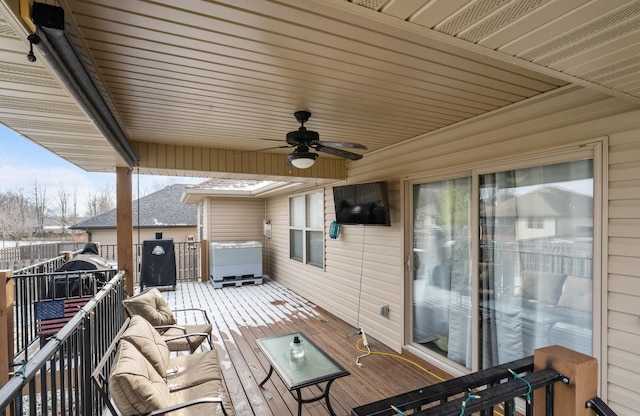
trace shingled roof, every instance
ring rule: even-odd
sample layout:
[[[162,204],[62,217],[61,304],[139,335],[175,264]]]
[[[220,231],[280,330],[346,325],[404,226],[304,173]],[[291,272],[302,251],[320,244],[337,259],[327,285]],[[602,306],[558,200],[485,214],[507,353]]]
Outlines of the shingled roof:
[[[137,228],[139,219],[140,224],[140,228],[155,227],[195,227],[197,224],[197,207],[194,205],[189,205],[181,203],[181,197],[183,193],[189,186],[184,184],[175,184],[145,196],[133,201],[133,226]],[[70,227],[72,229],[79,229],[83,230],[92,229],[116,229],[116,209],[112,209],[99,215],[78,223]],[[138,208],[139,207],[140,215],[138,215]]]

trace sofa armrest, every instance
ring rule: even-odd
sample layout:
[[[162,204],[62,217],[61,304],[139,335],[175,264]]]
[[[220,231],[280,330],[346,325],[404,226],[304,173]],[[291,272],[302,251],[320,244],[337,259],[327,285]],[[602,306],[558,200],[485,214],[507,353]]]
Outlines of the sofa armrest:
[[[191,400],[186,402],[174,405],[161,409],[156,410],[149,413],[148,416],[152,416],[161,415],[181,409],[197,405],[210,403],[215,404],[219,404],[225,416],[229,416],[227,412],[223,405],[223,400],[218,397],[204,397],[197,399]]]
[[[173,309],[174,314],[177,312],[181,313],[190,312],[199,312],[201,313],[203,318],[207,323],[211,323],[206,310],[197,308],[185,308],[183,309]]]
[[[157,325],[152,327],[162,334],[167,330],[170,329],[178,329],[182,331],[184,333],[186,333],[186,327],[181,325]]]
[[[206,333],[196,332],[192,332],[194,333],[186,333],[182,335],[169,336],[165,337],[165,342],[175,340],[182,339],[186,338],[188,341],[189,337],[195,336],[197,337],[199,336],[203,337],[207,337],[210,335]]]

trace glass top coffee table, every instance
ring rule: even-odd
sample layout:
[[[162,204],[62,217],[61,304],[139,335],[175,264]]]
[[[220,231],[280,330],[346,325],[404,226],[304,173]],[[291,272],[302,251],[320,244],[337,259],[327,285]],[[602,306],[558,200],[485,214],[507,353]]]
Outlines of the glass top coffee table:
[[[335,379],[351,374],[301,333],[294,333],[285,335],[255,340],[258,346],[270,363],[270,369],[266,377],[258,386],[262,386],[271,376],[274,370],[298,403],[298,415],[301,415],[303,403],[310,403],[324,398],[331,415],[335,415],[329,400],[329,389]],[[299,358],[292,357],[290,353],[290,344],[296,335],[302,342],[305,354]],[[317,385],[323,394],[309,398],[301,398],[301,388]],[[319,384],[327,382],[323,389]]]

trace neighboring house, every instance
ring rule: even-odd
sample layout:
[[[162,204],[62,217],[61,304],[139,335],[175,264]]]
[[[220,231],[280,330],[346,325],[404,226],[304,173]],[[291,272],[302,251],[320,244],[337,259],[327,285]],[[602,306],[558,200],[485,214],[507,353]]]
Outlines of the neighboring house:
[[[133,236],[134,242],[141,242],[147,239],[153,239],[159,231],[164,238],[172,238],[176,242],[185,242],[189,236],[197,236],[197,209],[196,205],[183,204],[180,198],[189,185],[175,184],[145,196],[133,201],[133,225],[134,229]],[[71,230],[83,230],[87,232],[89,241],[99,242],[103,244],[117,244],[116,231],[116,209],[112,209],[106,212],[78,223],[70,227]]]
[[[537,238],[571,238],[590,237],[593,232],[593,197],[577,193],[557,187],[550,187],[539,189],[510,198],[502,203],[496,214],[505,230],[511,229],[518,240],[523,240]],[[506,234],[505,237],[513,237],[514,234]]]

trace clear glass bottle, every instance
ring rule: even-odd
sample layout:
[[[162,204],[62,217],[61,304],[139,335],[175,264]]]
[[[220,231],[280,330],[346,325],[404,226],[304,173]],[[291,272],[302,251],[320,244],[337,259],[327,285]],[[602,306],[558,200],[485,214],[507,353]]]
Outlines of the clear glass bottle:
[[[290,354],[292,358],[294,358],[298,359],[303,357],[304,355],[304,350],[301,339],[300,339],[298,335],[295,335],[293,340],[290,344]]]

